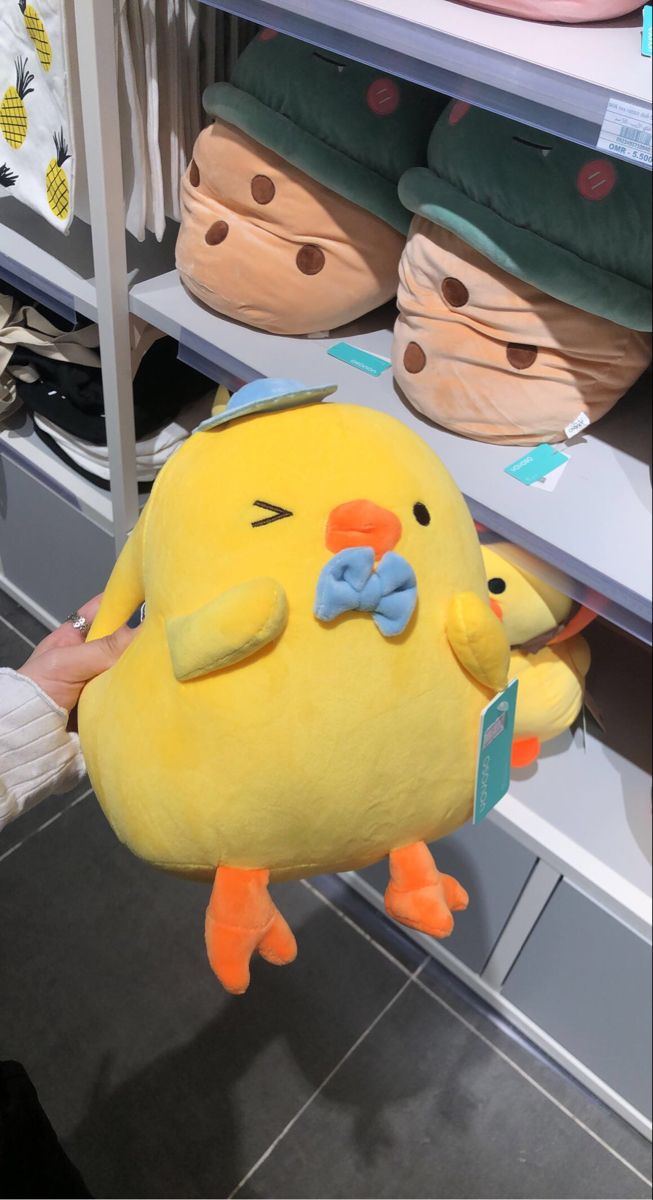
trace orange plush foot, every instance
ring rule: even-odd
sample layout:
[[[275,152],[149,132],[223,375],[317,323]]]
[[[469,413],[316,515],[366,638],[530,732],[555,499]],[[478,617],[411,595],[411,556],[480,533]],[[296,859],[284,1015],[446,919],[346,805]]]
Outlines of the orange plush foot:
[[[539,757],[541,750],[541,743],[539,738],[535,737],[514,740],[513,745],[511,759],[511,764],[514,769],[524,768],[535,762]]]
[[[429,850],[425,843],[420,842],[391,852],[389,857],[391,880],[384,897],[387,912],[402,924],[439,938],[448,937],[454,928],[453,913],[468,908],[469,896],[464,889],[453,877],[440,874]]]
[[[256,950],[268,961],[276,965],[288,964],[296,958],[297,950],[295,938],[287,923],[274,904],[268,892],[269,874],[268,870],[250,870],[222,867],[217,870],[210,902],[206,912],[205,937],[209,962],[214,972],[227,991],[236,994],[243,994],[250,984],[250,959]]]

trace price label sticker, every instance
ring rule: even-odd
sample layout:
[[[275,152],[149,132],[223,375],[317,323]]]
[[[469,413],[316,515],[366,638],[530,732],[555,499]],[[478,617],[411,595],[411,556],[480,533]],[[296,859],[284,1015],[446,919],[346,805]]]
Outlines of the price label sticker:
[[[379,377],[392,367],[391,361],[370,353],[359,348],[343,342],[331,347],[328,351],[329,355],[348,365],[364,372],[374,377]]]
[[[613,155],[620,156],[650,166],[652,162],[652,130],[651,109],[625,101],[611,98],[608,103],[599,138],[597,144],[597,148],[609,151]]]
[[[591,423],[590,420],[585,413],[580,413],[578,417],[567,426],[565,430],[565,435],[568,441],[572,439],[589,427]]]
[[[549,444],[545,443],[536,447],[527,454],[505,468],[505,472],[527,486],[532,486],[545,479],[560,468],[566,465],[569,460],[569,456],[562,453]]]
[[[569,459],[563,456],[567,460],[542,479],[534,482],[532,485],[533,488],[549,492],[553,492],[557,487],[568,465]]]
[[[478,825],[508,792],[510,784],[511,760],[515,723],[518,683],[515,678],[481,713],[476,771],[473,822]]]

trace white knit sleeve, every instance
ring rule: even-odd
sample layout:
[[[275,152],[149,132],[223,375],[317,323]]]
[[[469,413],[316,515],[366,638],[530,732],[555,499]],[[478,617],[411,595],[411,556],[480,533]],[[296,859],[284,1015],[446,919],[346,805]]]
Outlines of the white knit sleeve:
[[[48,697],[36,683],[12,670],[1,668],[0,673],[0,828],[50,794],[71,790],[81,779],[86,771],[77,734],[69,734],[66,729],[68,714]]]

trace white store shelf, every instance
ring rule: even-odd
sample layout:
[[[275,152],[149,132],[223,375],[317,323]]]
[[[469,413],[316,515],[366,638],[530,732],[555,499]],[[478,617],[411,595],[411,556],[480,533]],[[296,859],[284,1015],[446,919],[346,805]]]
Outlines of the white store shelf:
[[[390,371],[376,380],[327,356],[328,347],[343,339],[383,357],[390,357],[392,313],[373,314],[334,339],[285,338],[260,332],[215,315],[188,294],[173,271],[133,287],[130,302],[132,310],[179,340],[186,356],[213,378],[233,383],[263,376],[293,377],[308,384],[336,383],[339,401],[367,405],[400,418],[423,437],[445,463],[468,500],[475,518],[555,568],[560,586],[578,599],[587,599],[586,589],[592,589],[592,607],[645,641],[651,640],[651,563],[650,402],[644,382],[589,434],[576,440],[570,450],[571,461],[554,493],[525,487],[503,472],[520,454],[519,448],[488,445],[458,437],[431,424],[404,405],[395,391]]]
[[[560,875],[647,943],[651,941],[651,748],[649,735],[651,710],[651,657],[647,649],[598,622],[587,634],[594,655],[589,687],[603,714],[606,734],[595,727],[584,748],[582,737],[565,736],[552,743],[535,768],[513,780],[510,794],[487,819],[529,848],[540,860],[523,889],[485,967],[479,973],[459,956],[459,948],[411,930],[406,934],[501,1015],[650,1140],[651,1120],[596,1072],[570,1049],[565,1041],[509,1000],[502,985],[538,921]],[[342,878],[380,912],[385,912],[382,884],[351,871]],[[495,872],[491,863],[476,882],[480,889],[492,887]],[[483,922],[482,913],[470,911],[469,920]],[[467,830],[468,844],[475,838],[475,830]],[[563,997],[567,985],[561,978],[560,991]],[[578,944],[579,961],[584,947]]]
[[[597,624],[585,633],[592,646],[593,661],[589,677],[589,692],[601,711],[604,731],[589,717],[585,731],[582,724],[545,745],[540,759],[532,767],[514,772],[509,793],[487,819],[526,847],[644,939],[651,942],[652,871],[651,686],[651,655],[647,649],[609,627]]]
[[[641,16],[637,13],[613,22],[581,26],[570,26],[531,22],[470,8],[453,0],[320,0],[319,6],[305,0],[205,0],[219,8],[433,88],[586,145],[594,147],[610,96],[627,99],[651,109],[651,67],[640,51]]]
[[[410,930],[407,935],[487,1002],[506,1019],[650,1140],[651,1120],[582,1061],[546,1027],[541,1027],[507,998],[501,986],[540,915],[560,875],[646,942],[651,942],[651,657],[648,650],[599,622],[587,632],[594,653],[589,688],[602,713],[606,731],[602,734],[594,724],[585,748],[582,737],[564,736],[551,743],[537,765],[513,780],[509,795],[487,819],[531,850],[540,860],[519,898],[491,956],[480,973],[464,962],[456,947]],[[353,871],[342,878],[380,911],[384,912],[383,885]],[[493,869],[489,864],[482,886],[492,887]],[[471,841],[476,834],[470,829],[467,836]],[[540,886],[531,887],[539,875]]]
[[[32,210],[10,197],[0,201],[0,290],[4,279],[72,321],[76,312],[94,321],[97,317],[97,304],[90,225],[75,218],[68,234],[64,235]],[[150,277],[158,271],[164,254],[171,255],[174,244],[174,227],[169,227],[165,242],[159,246],[151,235],[142,244],[128,236],[128,277],[131,284]]]
[[[586,634],[592,644],[594,661],[589,678],[589,689],[600,710],[606,729],[602,733],[590,719],[586,737],[580,728],[549,743],[536,767],[515,773],[509,796],[499,804],[491,818],[646,939],[651,941],[651,840],[652,836],[651,791],[651,661],[649,652],[612,631],[597,627]]]
[[[35,431],[31,419],[23,410],[12,417],[0,428],[0,457],[6,456],[84,515],[109,533],[113,533],[113,515],[110,493],[92,484],[64,462],[41,440]]]
[[[0,205],[0,287],[4,281],[16,286],[38,301],[43,302],[72,322],[76,311],[93,320],[96,315],[96,302],[90,227],[80,220],[73,221],[69,235],[65,237],[37,214],[13,199],[4,199]]]
[[[625,19],[587,25],[563,25],[528,21],[469,7],[454,0],[352,0],[353,6],[373,22],[375,12],[407,27],[415,38],[418,30],[464,39],[478,50],[489,50],[534,66],[545,68],[563,76],[629,95],[645,102],[651,100],[651,78],[647,63],[640,52],[641,19],[638,12]],[[300,10],[307,6],[290,0],[290,5]],[[609,44],[610,54],[604,53]]]

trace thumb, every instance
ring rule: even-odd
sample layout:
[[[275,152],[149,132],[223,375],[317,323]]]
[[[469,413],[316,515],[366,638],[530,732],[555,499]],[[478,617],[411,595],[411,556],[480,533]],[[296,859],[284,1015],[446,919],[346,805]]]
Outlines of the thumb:
[[[124,625],[108,636],[92,641],[87,641],[67,650],[67,674],[70,679],[74,677],[77,682],[84,684],[114,666],[139,632],[138,628],[132,629]]]
[[[122,626],[110,635],[97,640],[69,645],[55,645],[33,656],[19,669],[20,673],[35,682],[56,704],[70,712],[78,702],[81,691],[88,682],[115,665],[120,657],[139,633],[139,629]]]

